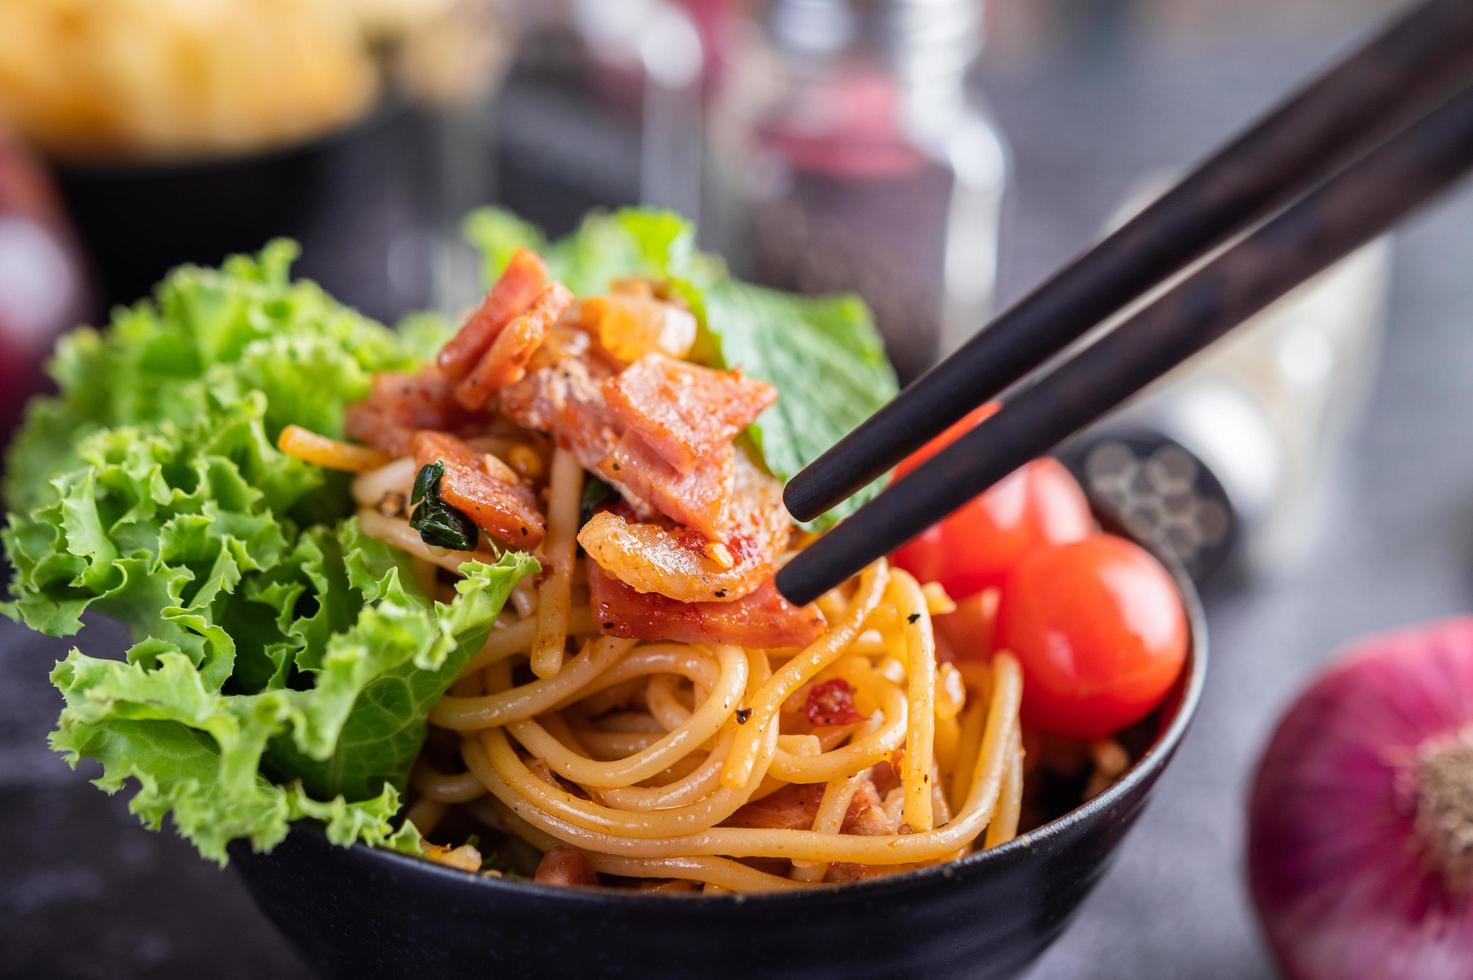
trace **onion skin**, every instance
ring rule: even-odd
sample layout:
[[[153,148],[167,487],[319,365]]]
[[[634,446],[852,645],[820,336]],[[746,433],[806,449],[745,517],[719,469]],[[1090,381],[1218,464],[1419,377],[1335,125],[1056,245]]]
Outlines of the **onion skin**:
[[[1251,890],[1264,931],[1285,975],[1296,980],[1336,980],[1366,977],[1466,980],[1473,976],[1473,892],[1454,889],[1455,874],[1435,860],[1427,838],[1417,830],[1418,805],[1427,813],[1428,793],[1417,779],[1419,761],[1473,736],[1473,618],[1465,616],[1362,641],[1308,687],[1285,714],[1262,759],[1251,798],[1248,868]]]

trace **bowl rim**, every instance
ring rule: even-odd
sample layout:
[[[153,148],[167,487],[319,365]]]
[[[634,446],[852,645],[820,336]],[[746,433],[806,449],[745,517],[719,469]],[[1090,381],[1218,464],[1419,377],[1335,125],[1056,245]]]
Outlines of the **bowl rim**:
[[[697,896],[654,893],[610,887],[554,888],[523,879],[495,877],[453,868],[426,859],[355,842],[344,850],[364,861],[378,862],[387,873],[424,874],[448,887],[465,890],[478,889],[526,901],[558,903],[578,907],[614,902],[619,910],[725,909],[750,906],[765,908],[794,904],[806,906],[859,898],[893,897],[978,875],[1023,853],[1103,818],[1143,784],[1159,776],[1183,739],[1198,709],[1205,682],[1208,659],[1206,620],[1198,591],[1182,566],[1165,548],[1121,531],[1097,503],[1095,508],[1105,527],[1150,550],[1165,566],[1177,586],[1187,619],[1189,640],[1188,658],[1176,687],[1165,703],[1173,709],[1168,721],[1143,754],[1103,793],[1006,843],[954,860],[879,878],[784,891]],[[326,844],[326,836],[319,824],[294,825],[292,834],[305,830]]]
[[[42,154],[48,168],[59,179],[72,182],[121,183],[218,176],[253,167],[269,166],[306,154],[338,147],[364,134],[370,134],[402,118],[409,109],[408,103],[391,93],[381,92],[356,114],[336,121],[326,127],[255,145],[207,150],[195,149],[177,155],[133,156]]]

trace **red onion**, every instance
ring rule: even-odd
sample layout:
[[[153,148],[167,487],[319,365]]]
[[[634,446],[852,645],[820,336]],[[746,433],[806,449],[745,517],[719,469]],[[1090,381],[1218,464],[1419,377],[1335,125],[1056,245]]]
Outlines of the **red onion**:
[[[1249,876],[1261,923],[1286,975],[1297,980],[1362,977],[1473,978],[1473,616],[1372,638],[1357,645],[1302,693],[1284,716],[1260,764],[1250,808]]]

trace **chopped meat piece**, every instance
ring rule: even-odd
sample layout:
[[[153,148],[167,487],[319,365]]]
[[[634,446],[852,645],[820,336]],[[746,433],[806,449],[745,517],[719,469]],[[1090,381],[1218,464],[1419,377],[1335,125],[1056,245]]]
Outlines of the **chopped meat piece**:
[[[573,358],[529,372],[523,379],[502,389],[499,398],[501,412],[520,426],[554,435],[560,443],[571,450],[585,469],[599,473],[601,463],[608,458],[619,439],[620,428],[603,399],[599,384],[609,370],[596,362]],[[640,514],[654,514],[651,507],[615,475],[607,479]]]
[[[565,846],[554,848],[545,854],[539,863],[534,874],[534,881],[540,884],[559,886],[597,886],[599,882],[598,876],[584,854],[576,848]]]
[[[781,484],[755,467],[743,451],[735,453],[733,489],[728,504],[729,520],[717,540],[722,545],[719,555],[702,533],[688,528],[669,529],[653,523],[631,521],[615,513],[599,513],[580,531],[579,542],[598,564],[638,592],[654,592],[683,602],[733,601],[748,594],[770,575],[791,533],[791,522],[781,500]],[[645,484],[634,480],[635,491],[648,490]],[[659,505],[662,496],[650,501]]]
[[[745,804],[724,821],[722,826],[744,828],[812,829],[825,788],[823,783],[790,784],[761,799]]]
[[[887,793],[900,786],[901,782],[899,774],[903,751],[898,749],[893,753],[891,758],[876,764],[870,771],[870,778],[880,792]]]
[[[882,817],[881,798],[872,781],[866,779],[861,782],[852,798],[841,828],[841,833],[858,833],[854,828],[863,813],[870,809],[878,809]],[[876,825],[870,824],[870,830]]]
[[[602,570],[590,559],[588,566],[591,604],[601,631],[606,635],[655,641],[661,640],[690,643],[724,643],[756,648],[806,646],[822,634],[826,623],[815,606],[796,607],[787,602],[777,591],[770,578],[743,599],[733,602],[682,603],[660,595],[638,593]]]
[[[512,255],[500,277],[457,333],[443,347],[437,357],[437,365],[450,378],[458,382],[479,362],[506,325],[529,308],[548,285],[547,270],[540,257],[526,249],[518,249]]]
[[[815,727],[837,726],[855,724],[864,720],[864,716],[855,708],[852,686],[842,678],[835,678],[813,686],[809,691],[805,706],[805,713],[809,723]]]
[[[385,372],[374,375],[371,395],[367,399],[348,407],[345,426],[348,435],[396,457],[407,453],[412,435],[422,429],[457,431],[467,422],[467,413],[452,397],[453,386],[449,379],[436,368],[431,367],[417,374]]]
[[[844,832],[861,836],[879,836],[897,833],[897,828],[891,821],[884,808],[877,805],[869,805],[855,814],[851,821],[847,819]]]
[[[527,370],[531,372],[569,360],[585,359],[591,348],[591,343],[588,333],[569,325],[569,318],[566,314],[562,319],[551,327],[541,345],[528,363]]]
[[[616,481],[632,490],[636,496],[679,524],[692,528],[713,539],[720,538],[727,527],[734,481],[736,449],[730,445],[718,446],[686,473],[679,473],[662,458],[637,434],[628,430],[597,469],[606,481]]]
[[[545,533],[545,523],[532,490],[525,485],[506,482],[498,477],[506,468],[483,466],[483,456],[455,437],[439,432],[421,431],[413,437],[412,448],[417,466],[422,467],[441,460],[445,468],[439,490],[444,502],[461,511],[489,535],[510,546],[520,549],[529,549],[539,544]]]
[[[573,302],[572,294],[560,283],[552,282],[525,311],[515,317],[498,332],[483,356],[471,371],[455,388],[455,399],[467,409],[476,410],[484,407],[497,390],[522,378],[529,362],[551,327]]]
[[[609,368],[589,359],[569,358],[538,369],[502,390],[499,401],[501,411],[520,425],[553,435],[576,455],[582,465],[611,483],[642,518],[657,512],[714,540],[722,541],[740,565],[745,558],[764,570],[770,570],[791,533],[791,520],[781,503],[781,483],[759,469],[746,455],[727,444],[716,449],[688,474],[680,474],[638,436],[624,431],[624,425],[605,400],[601,386],[609,376]]]
[[[604,393],[614,414],[653,447],[665,461],[682,474],[689,473],[703,456],[730,444],[738,433],[778,399],[774,387],[734,371],[717,371],[657,353],[649,353],[604,383]]]

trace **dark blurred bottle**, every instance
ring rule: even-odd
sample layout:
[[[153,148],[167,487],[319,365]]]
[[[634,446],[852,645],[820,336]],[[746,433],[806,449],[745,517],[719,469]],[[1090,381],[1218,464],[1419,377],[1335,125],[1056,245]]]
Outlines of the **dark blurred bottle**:
[[[740,272],[774,286],[811,293],[855,290],[873,307],[902,382],[915,378],[947,349],[982,326],[993,304],[1000,206],[1006,182],[1007,156],[1003,141],[966,78],[982,47],[982,4],[977,0],[766,0],[741,34],[709,123],[711,172],[707,242],[727,256]]]
[[[13,143],[0,134],[0,448],[5,445],[20,418],[26,398],[47,386],[42,366],[56,336],[92,314],[88,278],[73,235],[61,211],[53,187],[37,165]]]

